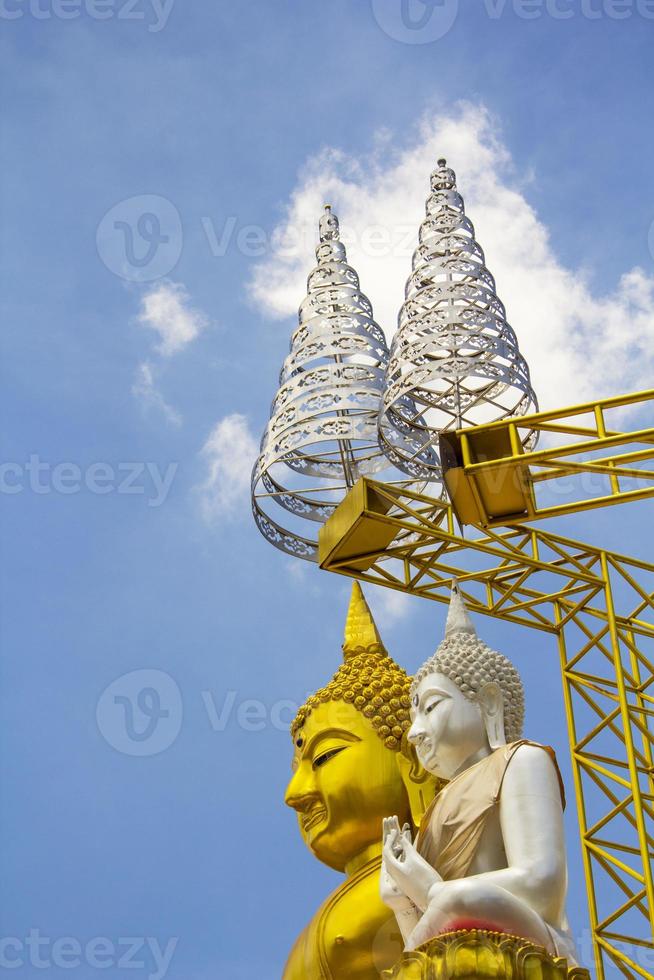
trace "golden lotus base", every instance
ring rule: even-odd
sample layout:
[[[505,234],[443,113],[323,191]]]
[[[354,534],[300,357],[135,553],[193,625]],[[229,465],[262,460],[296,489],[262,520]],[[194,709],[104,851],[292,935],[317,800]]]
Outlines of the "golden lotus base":
[[[434,939],[413,951],[404,953],[394,968],[382,974],[384,980],[582,980],[591,980],[588,971],[579,967],[569,968],[566,959],[551,956],[544,948],[535,945],[523,938],[480,930],[471,930],[445,934]]]

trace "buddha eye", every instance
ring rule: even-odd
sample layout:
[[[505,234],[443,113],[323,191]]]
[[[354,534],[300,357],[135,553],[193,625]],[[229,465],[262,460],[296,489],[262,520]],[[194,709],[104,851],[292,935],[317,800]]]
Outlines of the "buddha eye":
[[[335,748],[331,749],[321,754],[313,760],[312,767],[315,770],[322,766],[332,758],[344,750],[345,746]]]
[[[441,702],[439,700],[435,701],[434,701],[427,706],[425,710],[425,714],[428,714],[436,708]]]

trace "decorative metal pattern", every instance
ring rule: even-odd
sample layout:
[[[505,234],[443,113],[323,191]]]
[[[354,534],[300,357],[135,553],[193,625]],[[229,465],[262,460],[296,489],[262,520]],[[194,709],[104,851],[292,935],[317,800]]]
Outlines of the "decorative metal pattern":
[[[371,301],[361,292],[357,273],[347,262],[345,246],[339,239],[339,221],[328,204],[319,222],[320,242],[316,250],[317,266],[308,276],[308,293],[299,310],[299,325],[292,337],[290,349],[280,376],[280,383],[252,476],[252,499],[255,522],[268,541],[291,555],[316,561],[316,538],[309,522],[322,525],[359,476],[374,474],[388,466],[377,440],[377,418],[389,351],[383,332],[374,320]]]
[[[380,417],[380,442],[384,451],[395,464],[414,474],[416,464],[427,477],[439,474],[439,461],[434,449],[440,431],[481,424],[537,410],[537,400],[531,386],[528,366],[520,353],[516,336],[507,322],[505,310],[496,293],[494,279],[485,265],[484,253],[475,239],[474,227],[465,214],[463,199],[457,190],[455,174],[442,158],[431,178],[432,192],[425,207],[427,216],[419,231],[419,244],[413,256],[413,271],[408,281],[396,335],[393,340]],[[524,443],[531,448],[535,440],[529,432]]]

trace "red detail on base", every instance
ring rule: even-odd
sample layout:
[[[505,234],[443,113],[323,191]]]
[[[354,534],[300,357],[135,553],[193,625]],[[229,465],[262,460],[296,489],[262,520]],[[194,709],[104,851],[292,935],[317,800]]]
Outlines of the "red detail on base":
[[[446,928],[440,931],[440,935],[456,931],[484,930],[489,932],[502,933],[506,933],[506,928],[499,924],[484,920],[476,919],[467,919],[461,918],[453,921],[449,922]]]

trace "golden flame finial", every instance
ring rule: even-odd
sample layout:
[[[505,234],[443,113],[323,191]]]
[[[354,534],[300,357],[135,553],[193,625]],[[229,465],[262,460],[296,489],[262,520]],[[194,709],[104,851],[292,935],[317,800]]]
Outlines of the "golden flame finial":
[[[364,651],[373,653],[377,652],[385,654],[385,649],[373,617],[358,581],[354,580],[346,622],[343,649],[345,660]]]

